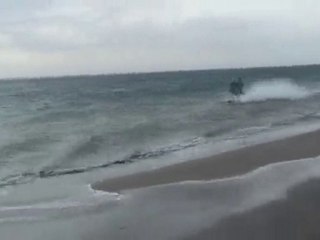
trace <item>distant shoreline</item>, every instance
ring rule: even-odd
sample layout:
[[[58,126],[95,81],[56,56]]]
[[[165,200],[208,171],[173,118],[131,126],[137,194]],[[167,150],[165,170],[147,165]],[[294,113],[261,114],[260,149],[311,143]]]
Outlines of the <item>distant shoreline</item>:
[[[65,74],[49,76],[49,75],[45,76],[41,76],[11,77],[4,77],[0,78],[0,81],[9,81],[42,80],[63,79],[67,80],[68,79],[82,78],[93,77],[121,77],[131,75],[139,75],[143,76],[148,75],[156,75],[167,74],[197,72],[195,73],[204,72],[214,72],[233,71],[239,73],[248,71],[265,70],[271,69],[278,70],[285,70],[297,68],[305,68],[303,69],[318,68],[320,72],[320,62],[315,64],[288,65],[270,66],[256,66],[234,67],[209,68],[199,69],[187,69],[173,70],[145,71],[129,72],[107,73],[80,73],[79,75],[73,74]]]

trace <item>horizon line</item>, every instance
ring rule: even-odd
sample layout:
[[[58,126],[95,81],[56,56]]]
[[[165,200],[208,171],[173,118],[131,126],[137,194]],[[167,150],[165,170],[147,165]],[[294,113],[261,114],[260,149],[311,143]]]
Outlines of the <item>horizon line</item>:
[[[173,73],[186,72],[209,71],[217,71],[240,70],[251,70],[256,69],[279,68],[283,68],[302,67],[306,67],[319,66],[320,68],[320,63],[313,63],[309,64],[304,64],[282,65],[272,65],[260,66],[232,67],[211,68],[195,69],[182,69],[178,70],[148,71],[129,72],[101,73],[85,74],[87,73],[76,75],[77,74],[55,75],[50,76],[48,75],[39,76],[21,77],[8,77],[0,78],[0,81],[23,80],[29,80],[34,79],[41,80],[50,79],[67,78],[84,77],[107,76],[117,76],[147,74],[154,74]]]

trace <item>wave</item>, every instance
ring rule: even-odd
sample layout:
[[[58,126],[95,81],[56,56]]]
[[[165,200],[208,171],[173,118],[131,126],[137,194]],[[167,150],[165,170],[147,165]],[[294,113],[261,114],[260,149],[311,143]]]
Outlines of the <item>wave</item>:
[[[112,166],[128,164],[142,160],[160,157],[172,153],[186,149],[194,147],[202,143],[202,138],[193,138],[180,143],[162,147],[149,151],[135,151],[126,157],[122,159],[100,164],[83,167],[63,169],[56,169],[44,168],[37,172],[23,172],[16,174],[12,174],[7,176],[0,179],[0,187],[4,187],[12,185],[18,185],[23,184],[30,183],[34,181],[39,178],[45,178],[56,177],[64,175],[70,175],[82,173],[104,168],[112,167]]]
[[[240,99],[241,102],[250,102],[263,101],[273,99],[284,99],[293,100],[298,99],[305,98],[313,94],[311,91],[304,87],[300,86],[290,79],[271,79],[273,80],[260,81],[253,84],[249,87],[245,93]]]

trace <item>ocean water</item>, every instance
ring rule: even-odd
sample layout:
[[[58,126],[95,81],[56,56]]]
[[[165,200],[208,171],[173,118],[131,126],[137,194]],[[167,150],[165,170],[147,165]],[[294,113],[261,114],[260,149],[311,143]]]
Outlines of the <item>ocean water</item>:
[[[320,166],[315,159],[287,163],[275,164],[240,177],[210,182],[182,183],[131,191],[123,194],[98,192],[91,189],[90,184],[99,180],[160,167],[178,162],[199,158],[228,150],[313,130],[320,128],[320,66],[315,66],[297,67],[199,71],[101,76],[83,76],[37,79],[9,80],[0,82],[0,239],[85,239],[107,239],[131,239],[152,239],[166,239],[176,239],[209,221],[271,201],[285,195],[285,190],[297,183],[317,174]],[[237,104],[227,104],[231,97],[227,91],[230,80],[239,76],[244,79],[245,93]],[[242,199],[241,203],[231,209],[233,194]],[[281,177],[285,171],[296,173],[302,169],[297,177]],[[171,225],[176,227],[171,231],[162,231]],[[259,193],[260,186],[271,190]],[[186,200],[184,195],[195,196]],[[281,183],[274,187],[274,180]],[[203,198],[204,192],[209,198]],[[209,208],[213,211],[203,211]]]

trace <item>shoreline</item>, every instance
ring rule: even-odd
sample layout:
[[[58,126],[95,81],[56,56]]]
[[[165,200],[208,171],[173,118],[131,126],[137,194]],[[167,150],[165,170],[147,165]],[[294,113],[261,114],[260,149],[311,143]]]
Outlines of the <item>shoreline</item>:
[[[172,165],[157,169],[105,180],[92,184],[92,189],[110,192],[119,192],[125,190],[147,187],[184,181],[205,180],[211,180],[225,178],[234,176],[244,174],[262,166],[274,163],[307,158],[316,157],[320,155],[320,150],[319,146],[320,140],[320,130],[306,133],[282,139],[260,144],[250,146],[226,152],[209,157],[185,162]]]

